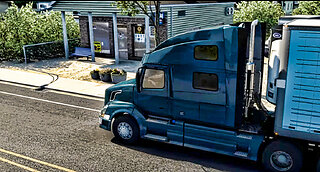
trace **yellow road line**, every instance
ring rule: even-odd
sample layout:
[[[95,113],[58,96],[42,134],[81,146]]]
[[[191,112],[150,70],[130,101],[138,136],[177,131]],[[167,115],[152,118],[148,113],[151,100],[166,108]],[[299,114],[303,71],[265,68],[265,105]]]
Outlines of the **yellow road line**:
[[[75,171],[59,166],[52,164],[42,161],[32,158],[22,155],[12,152],[5,150],[0,148],[0,152],[1,152],[12,155],[18,157],[31,161],[44,165],[54,168],[64,171],[69,172],[75,172]]]
[[[0,157],[0,161],[2,161],[8,163],[12,165],[15,165],[16,166],[24,169],[32,172],[40,172],[32,168],[19,164],[14,162]]]

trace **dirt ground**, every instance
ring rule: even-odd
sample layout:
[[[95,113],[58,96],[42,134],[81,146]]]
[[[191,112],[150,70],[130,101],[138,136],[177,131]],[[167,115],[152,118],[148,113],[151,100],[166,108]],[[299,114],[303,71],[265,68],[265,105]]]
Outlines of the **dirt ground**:
[[[60,77],[79,80],[88,81],[98,83],[102,83],[102,81],[93,80],[90,75],[90,71],[98,68],[100,69],[109,67],[114,68],[118,68],[123,69],[127,71],[127,79],[135,78],[135,74],[137,70],[141,64],[140,61],[136,61],[130,60],[120,61],[120,65],[115,65],[115,60],[110,58],[102,58],[96,57],[96,62],[92,62],[87,60],[86,58],[72,59],[67,60],[63,58],[59,58],[48,60],[42,60],[42,61],[25,64],[24,63],[2,62],[0,64],[0,68],[7,68],[17,70],[22,70],[32,72],[40,72],[38,71],[46,72],[58,75]],[[264,70],[263,84],[262,93],[262,101],[265,106],[269,111],[275,111],[275,106],[267,101],[265,98],[266,94],[267,76],[267,70]],[[264,69],[268,69],[267,63],[269,59],[265,58]]]
[[[55,74],[60,77],[79,80],[94,82],[103,82],[101,81],[93,80],[90,75],[90,71],[97,69],[101,69],[109,67],[112,68],[117,68],[124,69],[127,73],[127,79],[135,78],[135,74],[140,65],[140,61],[126,60],[120,61],[120,65],[115,65],[115,60],[110,58],[102,58],[96,57],[96,62],[90,62],[92,61],[85,58],[71,59],[67,60],[63,58],[58,58],[29,63],[27,64],[22,63],[6,62],[1,62],[0,65],[1,68],[5,68],[17,70],[21,70],[31,72],[40,72],[38,71],[45,72]]]

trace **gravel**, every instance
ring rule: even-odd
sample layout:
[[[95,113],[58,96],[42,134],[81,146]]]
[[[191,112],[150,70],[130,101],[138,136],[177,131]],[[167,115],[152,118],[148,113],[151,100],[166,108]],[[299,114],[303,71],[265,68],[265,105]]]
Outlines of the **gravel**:
[[[96,62],[91,62],[90,60],[86,60],[86,58],[71,59],[67,60],[63,58],[58,58],[29,63],[27,64],[22,63],[6,62],[1,62],[0,65],[1,68],[6,68],[15,70],[19,70],[31,72],[40,72],[38,71],[46,72],[58,75],[59,77],[73,79],[93,82],[97,82],[101,83],[102,81],[93,80],[90,75],[90,71],[99,68],[107,68],[107,67],[124,69],[127,73],[127,79],[131,79],[135,77],[135,73],[140,65],[140,61],[126,60],[120,61],[120,65],[115,65],[115,60],[110,58],[102,58],[96,57]]]

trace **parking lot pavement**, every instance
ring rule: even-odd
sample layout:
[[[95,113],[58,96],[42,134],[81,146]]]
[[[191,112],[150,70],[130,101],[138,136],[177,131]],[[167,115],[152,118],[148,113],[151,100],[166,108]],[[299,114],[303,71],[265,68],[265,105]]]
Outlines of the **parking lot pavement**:
[[[83,96],[59,93],[47,90],[40,91],[36,91],[31,87],[23,87],[1,83],[0,84],[0,171],[27,171],[31,170],[46,171],[238,171],[259,171],[259,167],[256,163],[249,161],[240,159],[167,144],[143,140],[137,145],[124,145],[117,142],[113,137],[112,133],[98,127],[98,117],[100,108],[103,106],[103,99],[93,98]]]

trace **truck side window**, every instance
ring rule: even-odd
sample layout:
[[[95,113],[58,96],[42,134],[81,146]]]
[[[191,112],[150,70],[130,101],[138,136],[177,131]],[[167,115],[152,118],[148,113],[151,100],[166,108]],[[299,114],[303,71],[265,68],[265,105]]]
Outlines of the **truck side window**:
[[[142,87],[145,88],[159,89],[164,88],[165,82],[165,75],[163,70],[151,69],[146,69],[145,71],[145,75],[144,75]]]
[[[218,47],[215,45],[199,45],[194,48],[194,58],[198,60],[203,60],[216,61],[218,58]]]
[[[197,72],[193,73],[193,86],[195,89],[199,89],[213,91],[217,91],[218,89],[218,76],[216,74],[208,73],[204,73]]]

